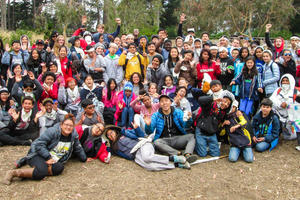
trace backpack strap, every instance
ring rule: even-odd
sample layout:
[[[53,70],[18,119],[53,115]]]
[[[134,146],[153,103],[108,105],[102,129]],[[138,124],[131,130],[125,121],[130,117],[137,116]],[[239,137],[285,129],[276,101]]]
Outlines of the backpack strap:
[[[280,93],[282,89],[280,88],[278,88],[277,93],[278,96],[279,94]]]
[[[141,74],[144,80],[144,65],[142,64],[140,55],[139,54],[137,55],[140,65]]]
[[[123,66],[123,70],[126,71],[126,67],[128,63],[129,59],[127,57],[125,60],[125,64]]]

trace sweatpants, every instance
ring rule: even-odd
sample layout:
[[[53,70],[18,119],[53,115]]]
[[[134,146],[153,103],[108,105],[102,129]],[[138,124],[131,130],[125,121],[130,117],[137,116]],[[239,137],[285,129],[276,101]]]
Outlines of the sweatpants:
[[[38,136],[38,131],[18,130],[11,130],[7,128],[4,128],[0,130],[0,142],[4,144],[5,145],[25,145],[23,144],[29,141],[27,140],[35,140]]]
[[[62,163],[58,162],[54,164],[51,165],[51,169],[51,174],[49,174],[48,168],[50,167],[46,164],[46,160],[42,157],[38,155],[33,157],[27,161],[30,166],[34,168],[32,179],[37,180],[41,180],[45,177],[49,175],[55,176],[60,174],[62,173],[64,169],[64,165]]]
[[[187,135],[176,136],[168,138],[160,138],[154,141],[155,148],[161,152],[170,155],[178,155],[179,151],[179,149],[185,149],[184,153],[186,154],[187,153],[192,154],[194,150],[195,146],[195,139],[194,134],[185,134]]]
[[[148,170],[153,171],[166,170],[170,169],[174,169],[175,167],[174,163],[173,163],[169,161],[169,157],[167,156],[155,154],[155,150],[152,144],[150,143],[145,143],[136,153],[135,158],[135,162],[142,167]]]

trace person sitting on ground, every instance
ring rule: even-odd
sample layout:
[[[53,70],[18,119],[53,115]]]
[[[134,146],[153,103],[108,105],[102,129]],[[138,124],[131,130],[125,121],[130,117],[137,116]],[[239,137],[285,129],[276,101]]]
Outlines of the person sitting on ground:
[[[41,95],[41,96],[38,101],[38,105],[40,102],[41,104],[43,100],[47,98],[50,98],[54,100],[57,100],[58,96],[58,90],[59,86],[58,86],[55,84],[54,84],[56,77],[54,73],[50,72],[46,72],[43,76],[42,81],[42,83],[41,83],[44,90]]]
[[[175,93],[176,89],[176,86],[174,84],[173,77],[170,75],[166,75],[164,78],[164,85],[162,87],[161,94],[164,95],[169,95],[173,93]]]
[[[106,128],[104,133],[110,141],[110,145],[113,153],[123,158],[130,160],[134,160],[137,164],[146,169],[150,171],[157,171],[164,170],[173,169],[177,167],[185,169],[190,169],[190,166],[185,157],[176,155],[168,156],[161,155],[155,154],[155,150],[153,145],[151,142],[153,138],[149,136],[147,139],[143,137],[142,131],[140,132],[142,139],[139,140],[135,138],[131,138],[120,133],[123,130],[119,127],[114,126],[110,126]],[[138,125],[135,125],[134,129],[138,129]]]
[[[185,131],[186,124],[192,122],[191,117],[188,121],[184,121],[183,112],[179,109],[177,109],[171,106],[172,102],[170,97],[166,95],[161,95],[159,99],[160,108],[158,112],[154,113],[151,118],[152,119],[147,118],[143,119],[145,120],[146,128],[145,126],[146,133],[151,134],[155,129],[154,144],[156,149],[163,153],[165,153],[168,155],[179,155],[183,154],[186,158],[189,163],[195,162],[197,160],[197,156],[193,155],[193,153],[195,146],[195,139],[193,134],[190,134]],[[186,149],[182,153],[181,149]]]
[[[8,127],[7,126],[11,120],[12,119],[8,112],[10,108],[16,108],[15,102],[10,95],[9,90],[8,92],[7,88],[0,88],[0,129],[6,127]]]
[[[173,106],[178,109],[182,110],[184,114],[183,118],[185,118],[182,120],[187,121],[192,117],[192,113],[191,106],[189,102],[186,97],[187,93],[187,88],[183,86],[179,86],[176,90],[175,95],[176,95],[173,99],[173,101],[172,106]]]
[[[69,113],[65,111],[58,108],[58,102],[55,102],[55,104],[51,98],[47,98],[42,101],[42,105],[40,105],[40,108],[43,114],[39,119],[39,124],[40,130],[39,134],[42,135],[48,128],[53,127],[56,123],[60,122],[65,118],[63,117]]]
[[[118,125],[123,128],[130,128],[134,118],[134,111],[132,107],[131,108],[130,103],[136,99],[136,95],[133,92],[133,86],[131,82],[127,82],[124,86],[123,91],[119,92],[118,97],[118,102],[116,111],[114,116],[115,120],[115,125]]]
[[[88,127],[98,123],[103,123],[103,116],[101,116],[101,114],[95,111],[95,106],[92,101],[93,100],[87,99],[86,99],[81,102],[81,105],[83,109],[83,111],[77,114],[76,119],[76,126],[77,126],[81,125],[83,130]]]
[[[295,106],[299,106],[300,100],[300,93],[299,89],[295,87],[295,81],[294,77],[290,74],[286,74],[281,77],[280,84],[279,82],[280,87],[275,90],[271,96],[270,99],[273,103],[273,110],[279,117],[279,119],[281,123],[281,132],[285,140],[292,140],[296,138],[295,128],[293,127],[292,122],[294,122],[300,119],[299,112]],[[295,119],[293,115],[297,115],[299,116]]]
[[[74,128],[75,126],[74,117],[72,114],[68,114],[61,123],[56,124],[55,126],[50,128],[45,131],[45,133],[32,143],[31,147],[26,157],[22,158],[16,162],[16,167],[18,168],[28,163],[31,168],[17,169],[8,171],[2,183],[9,185],[12,181],[14,177],[27,178],[27,179],[40,180],[44,179],[47,176],[54,176],[59,175],[63,172],[64,168],[64,163],[66,163],[73,153],[79,157],[80,161],[85,162],[87,159],[86,155],[78,139],[78,134]]]
[[[104,109],[103,113],[105,124],[107,125],[112,124],[110,125],[114,124],[114,115],[116,111],[117,102],[118,100],[118,96],[117,83],[115,79],[111,78],[110,78],[107,83],[106,87],[103,90],[103,92],[102,101],[104,105]]]
[[[87,162],[90,162],[97,158],[104,163],[109,164],[111,155],[110,150],[108,147],[109,142],[103,134],[103,132],[105,129],[103,124],[101,123],[97,123],[92,126],[85,129],[81,135],[78,131],[79,136],[79,140],[86,154],[87,158]]]
[[[72,113],[75,117],[77,114],[80,110],[80,106],[79,104],[81,103],[80,96],[80,88],[78,88],[75,78],[69,77],[66,81],[66,89],[65,86],[62,84],[61,83],[59,88],[58,95],[58,100],[59,104],[65,109],[63,110],[67,111],[68,113]]]
[[[153,104],[150,97],[148,93],[144,93],[146,94],[140,95],[134,100],[130,103],[130,105],[137,113],[141,113],[139,114],[135,114],[134,117],[134,123],[138,125],[144,132],[145,130],[145,125],[144,118],[151,118],[152,115],[156,112],[157,112],[160,106],[159,103],[157,103]],[[138,102],[142,100],[143,104],[139,104]]]
[[[2,143],[2,145],[21,145],[30,146],[32,141],[36,139],[39,135],[38,128],[38,119],[44,114],[41,112],[36,113],[36,109],[33,109],[34,105],[34,100],[33,98],[29,96],[25,96],[22,101],[22,105],[21,109],[15,110],[17,109],[11,108],[8,112],[12,119],[9,123],[7,127],[0,130],[0,143]]]
[[[157,84],[155,83],[150,82],[148,88],[148,93],[150,97],[153,104],[156,103],[160,102],[159,101],[159,94],[156,92],[158,91]]]
[[[270,152],[273,148],[275,148],[278,142],[278,140],[280,129],[280,122],[278,117],[272,110],[272,106],[273,102],[269,99],[264,99],[261,103],[261,108],[260,106],[261,111],[254,116],[252,120],[252,125],[254,133],[254,135],[252,139],[255,146],[256,151],[261,152],[263,152],[270,148]]]

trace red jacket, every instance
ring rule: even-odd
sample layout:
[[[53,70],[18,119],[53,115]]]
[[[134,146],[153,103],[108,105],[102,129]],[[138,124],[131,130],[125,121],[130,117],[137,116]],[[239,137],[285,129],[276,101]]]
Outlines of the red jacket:
[[[66,83],[66,80],[70,77],[72,77],[72,70],[71,66],[68,66],[68,59],[66,56],[64,59],[60,59],[61,69],[61,71],[65,80]],[[69,62],[69,65],[71,65],[71,62]]]
[[[80,45],[83,50],[85,54],[87,54],[86,51],[85,51],[88,44],[87,43],[84,39],[80,38]],[[77,36],[81,33],[81,29],[80,28],[78,29],[74,32],[72,36]],[[92,43],[89,45],[94,46],[95,44],[95,43],[93,40]],[[93,38],[91,35],[92,39],[93,39]]]
[[[217,63],[216,62],[212,62],[211,66],[208,66],[208,62],[204,62],[203,64],[198,63],[196,67],[197,71],[197,73],[198,87],[201,88],[203,76],[205,76],[202,74],[206,73],[209,74],[212,80],[216,80],[217,78],[221,73],[220,66],[215,64]]]
[[[298,65],[296,69],[296,77],[299,78],[298,86],[300,86],[300,65]]]

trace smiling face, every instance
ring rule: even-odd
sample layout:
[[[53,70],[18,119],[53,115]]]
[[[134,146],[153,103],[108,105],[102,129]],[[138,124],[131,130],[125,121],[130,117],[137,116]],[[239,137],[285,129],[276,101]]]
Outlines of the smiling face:
[[[63,48],[60,49],[59,54],[60,59],[61,58],[65,58],[67,55],[67,49],[63,47]]]
[[[265,117],[269,115],[272,109],[272,107],[267,105],[262,105],[261,108],[262,113],[263,117]]]
[[[92,128],[92,136],[99,136],[104,132],[104,128],[105,129],[103,124],[102,123],[99,123],[95,124]]]
[[[238,57],[239,53],[239,51],[237,50],[233,50],[231,54],[234,59],[236,59]]]
[[[186,93],[186,89],[182,88],[179,90],[178,89],[177,95],[180,97],[185,97]]]
[[[110,129],[111,130],[108,130],[106,134],[109,140],[112,140],[110,141],[115,142],[117,138],[117,134],[114,130]]]
[[[63,123],[62,121],[61,128],[61,134],[65,136],[68,136],[73,132],[74,128],[74,122],[70,119],[65,120]]]
[[[171,103],[172,103],[170,99],[165,97],[164,97],[160,99],[159,103],[161,108],[163,112],[167,112],[166,113],[170,111],[171,107]]]
[[[22,69],[20,65],[19,65],[15,67],[13,71],[15,75],[21,75]]]
[[[182,47],[183,45],[183,40],[180,38],[176,40],[176,47]]]
[[[155,53],[155,49],[156,49],[154,44],[150,44],[150,46],[149,44],[147,48],[149,53],[150,54],[151,54]]]
[[[287,50],[286,49],[283,53],[283,58],[285,62],[289,62],[291,60],[292,56],[292,55],[291,51]]]
[[[158,58],[154,58],[152,61],[152,67],[156,69],[159,67],[160,63]]]
[[[224,99],[223,97],[220,107],[223,111],[224,110],[228,108],[229,108],[230,104],[231,104],[231,100],[230,99],[225,97]]]
[[[135,85],[139,83],[140,82],[140,78],[139,78],[138,74],[133,74],[132,79],[134,85],[135,83]]]
[[[73,81],[69,81],[68,84],[68,88],[70,88],[72,90],[75,88],[76,84],[75,80],[71,80]]]
[[[228,52],[224,50],[220,52],[219,53],[220,58],[227,58],[228,56]]]
[[[47,113],[51,113],[53,108],[53,104],[49,102],[48,102],[44,105]]]
[[[93,115],[95,111],[95,105],[91,104],[92,105],[87,105],[86,109],[85,107],[84,110],[87,115]]]
[[[9,97],[9,93],[5,92],[3,92],[0,94],[0,98],[2,102],[6,102],[7,101]]]
[[[152,94],[150,95],[157,93],[157,87],[156,89],[155,85],[151,84],[153,85],[150,85],[148,92],[149,90],[149,94]]]
[[[245,49],[243,49],[242,52],[241,56],[243,57],[241,58],[245,58],[249,56],[249,54],[247,50]]]
[[[130,45],[128,49],[129,52],[133,54],[137,53],[136,52],[136,47],[134,45]]]
[[[173,81],[169,76],[165,78],[165,84],[168,88],[169,87],[173,85]]]
[[[262,59],[263,55],[263,50],[261,48],[257,48],[255,52],[256,57],[260,59]]]
[[[26,113],[30,112],[31,109],[33,109],[33,102],[30,100],[27,99],[23,101],[22,106],[22,107]]]
[[[94,83],[94,79],[93,81],[92,77],[88,76],[89,77],[86,77],[85,81],[84,81],[86,85],[90,88],[92,88]]]
[[[22,44],[27,45],[28,43],[28,38],[24,36],[24,38],[23,36],[21,40]]]
[[[275,38],[275,46],[278,48],[280,48],[282,44],[282,39],[281,38],[277,38],[276,40]]]
[[[253,60],[247,60],[246,65],[249,71],[250,70],[254,67],[255,64]]]
[[[49,86],[53,85],[54,81],[54,78],[52,76],[48,76],[46,77],[44,82]]]
[[[172,48],[170,52],[171,58],[177,58],[178,56],[178,50],[174,48]]]
[[[271,60],[271,55],[269,53],[265,52],[264,54],[263,52],[263,60],[265,63],[269,63]]]
[[[204,61],[208,61],[209,57],[209,56],[208,52],[204,51],[202,54],[202,57]]]
[[[57,66],[53,64],[53,66],[52,64],[49,68],[50,72],[55,73],[57,73],[58,68],[57,67]]]
[[[35,60],[37,60],[39,57],[38,51],[37,50],[33,50],[32,53],[32,58]]]
[[[142,100],[142,101],[146,108],[151,108],[152,107],[151,98],[148,96],[144,96]]]
[[[166,42],[164,46],[165,49],[169,52],[171,50],[172,44],[171,42]]]

